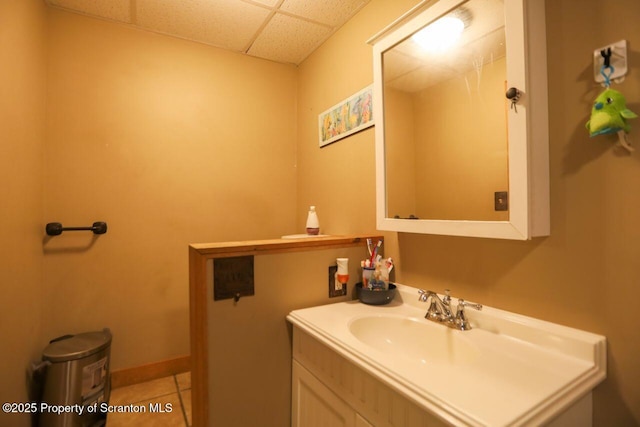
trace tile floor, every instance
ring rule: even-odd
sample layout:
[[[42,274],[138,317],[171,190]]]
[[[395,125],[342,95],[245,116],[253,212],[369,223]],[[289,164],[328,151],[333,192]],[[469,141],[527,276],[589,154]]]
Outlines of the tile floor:
[[[115,412],[108,414],[106,427],[127,427],[131,426],[140,427],[152,426],[165,427],[191,427],[191,377],[189,372],[137,384],[118,388],[111,391],[109,406],[125,406],[140,409],[139,413],[119,413]],[[152,408],[162,408],[164,412],[152,412]]]

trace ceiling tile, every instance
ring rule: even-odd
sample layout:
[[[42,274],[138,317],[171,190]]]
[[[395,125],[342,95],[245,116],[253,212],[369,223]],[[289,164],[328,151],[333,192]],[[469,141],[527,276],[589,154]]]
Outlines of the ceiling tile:
[[[340,26],[361,9],[370,0],[325,0],[321,1],[315,0],[284,0],[283,4],[280,6],[280,10],[331,26]]]
[[[371,0],[138,0],[43,0],[49,5],[71,11],[125,23],[147,30],[207,44],[237,52],[281,62],[298,64],[357,12]]]
[[[331,34],[332,30],[331,28],[319,25],[289,16],[277,13],[269,22],[249,50],[248,54],[281,62],[298,64],[305,58]]]
[[[130,3],[129,0],[45,0],[50,5],[55,6],[80,12],[86,14],[105,18],[125,23],[131,23]]]
[[[279,2],[280,4],[281,0],[241,0],[244,1],[252,3],[258,3],[271,7],[275,7]]]
[[[137,0],[137,24],[141,27],[160,32],[209,44],[234,51],[241,52],[245,50],[262,25],[264,21],[271,12],[263,7],[236,0],[190,0],[186,1],[164,0]]]

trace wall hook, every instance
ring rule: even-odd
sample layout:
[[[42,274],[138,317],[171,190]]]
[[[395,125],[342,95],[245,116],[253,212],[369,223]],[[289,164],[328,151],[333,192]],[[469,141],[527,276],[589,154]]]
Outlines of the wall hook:
[[[612,54],[611,47],[607,47],[606,49],[602,49],[600,52],[601,55],[604,59],[604,67],[606,68],[610,67],[611,63],[610,62],[611,56]]]
[[[47,223],[45,229],[47,235],[52,236],[56,236],[62,234],[63,231],[92,231],[95,235],[101,234],[105,234],[107,231],[107,226],[106,222],[94,222],[91,227],[63,227],[61,223],[54,222],[52,223]]]
[[[624,79],[628,71],[627,48],[627,40],[621,40],[606,46],[593,50],[593,70],[595,83],[596,82],[606,86],[610,85],[610,80],[620,84]]]

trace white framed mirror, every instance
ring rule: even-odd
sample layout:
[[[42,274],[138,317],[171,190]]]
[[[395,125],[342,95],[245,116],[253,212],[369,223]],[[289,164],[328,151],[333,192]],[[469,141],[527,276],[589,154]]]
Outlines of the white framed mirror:
[[[374,67],[374,106],[376,150],[376,209],[378,230],[523,240],[549,234],[548,135],[544,2],[533,0],[431,0],[422,2],[372,38]],[[448,35],[434,32],[448,19],[459,27],[457,38],[447,47]],[[426,46],[419,38],[430,32],[437,46]],[[505,96],[510,87],[518,90],[517,102]]]

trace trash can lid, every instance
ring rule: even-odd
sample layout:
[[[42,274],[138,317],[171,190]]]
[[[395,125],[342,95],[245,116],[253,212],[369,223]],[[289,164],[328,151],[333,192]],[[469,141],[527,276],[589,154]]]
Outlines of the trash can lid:
[[[98,352],[106,348],[110,345],[112,338],[110,330],[106,327],[103,331],[90,332],[78,334],[52,341],[43,351],[43,360],[47,360],[53,362],[63,362],[83,358]]]

